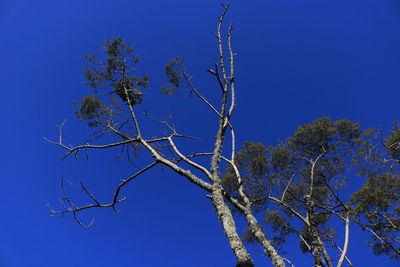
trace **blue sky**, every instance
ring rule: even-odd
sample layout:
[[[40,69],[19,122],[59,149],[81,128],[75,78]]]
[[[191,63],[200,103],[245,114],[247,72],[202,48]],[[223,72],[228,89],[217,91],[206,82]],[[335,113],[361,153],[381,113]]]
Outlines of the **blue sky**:
[[[169,171],[153,170],[132,183],[122,193],[129,199],[120,206],[121,213],[117,214],[109,210],[93,210],[82,215],[85,221],[95,217],[95,225],[89,230],[83,229],[67,216],[62,220],[49,216],[46,203],[56,206],[61,193],[58,184],[61,176],[74,182],[82,180],[104,201],[110,199],[113,187],[121,179],[138,170],[125,160],[115,158],[113,153],[91,153],[89,161],[71,159],[60,162],[62,151],[44,141],[41,137],[57,138],[56,124],[68,119],[65,131],[67,143],[78,144],[90,136],[90,131],[73,117],[71,103],[91,91],[84,84],[82,73],[84,53],[101,52],[100,43],[115,36],[124,38],[135,47],[142,60],[137,70],[150,75],[150,89],[142,109],[158,116],[166,116],[171,111],[174,115],[175,124],[186,133],[212,139],[216,125],[209,118],[210,113],[195,99],[183,99],[158,95],[158,88],[164,80],[162,67],[170,57],[183,56],[199,90],[215,102],[218,88],[206,71],[217,59],[215,38],[208,32],[215,31],[220,8],[216,1],[130,1],[82,0],[54,1],[0,0],[0,72],[2,101],[2,137],[0,201],[2,205],[2,219],[0,223],[0,267],[35,267],[182,266],[233,266],[234,259],[209,201],[203,192]],[[360,122],[365,127],[381,126],[388,128],[398,116],[398,104],[400,96],[400,3],[395,0],[297,0],[287,1],[256,0],[252,1],[233,1],[227,21],[234,21],[233,45],[237,55],[237,72],[238,108],[234,118],[239,144],[249,140],[271,144],[290,135],[296,127],[322,116],[330,116],[335,119],[345,118]],[[396,266],[393,262],[372,255],[363,245],[362,235],[355,230],[356,237],[350,241],[350,256],[355,266]],[[288,256],[301,266],[309,260],[298,253],[298,245],[290,244]],[[258,266],[270,266],[269,260],[262,257],[261,249],[250,246]],[[148,161],[138,158],[134,165],[142,166]]]

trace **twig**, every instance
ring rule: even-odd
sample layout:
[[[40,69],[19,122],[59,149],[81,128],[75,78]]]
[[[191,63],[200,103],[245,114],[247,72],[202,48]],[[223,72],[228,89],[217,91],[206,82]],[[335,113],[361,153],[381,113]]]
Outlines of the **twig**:
[[[79,207],[74,204],[69,197],[67,192],[64,186],[63,180],[62,179],[60,185],[64,193],[64,198],[63,200],[67,202],[72,208],[67,208],[63,210],[59,210],[59,211],[51,209],[50,214],[58,214],[73,213],[74,218],[78,224],[85,228],[89,228],[93,222],[93,220],[89,225],[85,225],[78,219],[77,214],[80,211],[92,208],[107,208],[112,207],[116,212],[115,205],[127,199],[125,197],[118,199],[119,194],[122,187],[138,176],[156,165],[158,162],[157,160],[149,165],[120,183],[115,190],[113,198],[111,203],[107,204],[101,204],[85,186],[82,182],[80,184],[85,193],[96,203],[88,205]]]

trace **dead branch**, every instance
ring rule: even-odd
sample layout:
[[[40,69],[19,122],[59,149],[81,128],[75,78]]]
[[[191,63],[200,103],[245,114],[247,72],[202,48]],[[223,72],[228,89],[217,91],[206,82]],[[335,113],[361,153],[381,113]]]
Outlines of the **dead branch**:
[[[86,194],[90,197],[95,204],[91,204],[83,206],[78,206],[74,204],[70,198],[66,189],[65,188],[63,180],[62,179],[60,185],[63,191],[64,195],[63,201],[69,205],[62,210],[55,210],[51,209],[50,214],[60,214],[73,213],[74,220],[80,225],[85,228],[89,228],[93,222],[88,225],[85,225],[78,219],[77,214],[80,211],[93,208],[111,208],[118,212],[118,211],[115,207],[115,205],[126,200],[125,196],[124,198],[118,199],[120,191],[123,187],[135,178],[153,167],[158,164],[158,161],[155,161],[133,175],[124,180],[119,184],[115,190],[112,201],[107,204],[101,204],[88,189],[84,186],[83,182],[80,183],[81,187]]]

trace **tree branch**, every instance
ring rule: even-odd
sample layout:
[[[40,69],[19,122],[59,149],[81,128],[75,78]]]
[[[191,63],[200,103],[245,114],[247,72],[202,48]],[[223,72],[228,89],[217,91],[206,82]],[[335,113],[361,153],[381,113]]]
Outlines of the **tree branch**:
[[[192,166],[203,172],[210,180],[212,180],[212,176],[210,172],[204,167],[190,160],[179,151],[172,139],[172,137],[169,137],[168,139],[171,146],[176,154],[187,163]]]
[[[349,226],[350,222],[349,217],[349,213],[346,214],[345,223],[345,239],[343,249],[341,252],[342,252],[338,262],[337,267],[341,267],[343,263],[347,253],[349,241]]]
[[[111,203],[107,204],[101,204],[88,189],[84,185],[82,181],[80,184],[84,192],[93,200],[94,204],[83,206],[77,207],[72,201],[69,197],[67,192],[64,186],[63,179],[60,184],[62,189],[64,193],[64,197],[63,200],[68,203],[70,207],[66,207],[66,209],[62,210],[52,210],[51,208],[50,214],[58,214],[73,213],[73,217],[78,223],[80,225],[85,228],[89,228],[92,223],[88,225],[85,225],[78,219],[77,214],[80,211],[92,208],[107,208],[112,207],[116,212],[115,205],[127,199],[125,197],[118,199],[119,194],[121,189],[127,184],[135,178],[153,167],[158,164],[158,161],[155,161],[133,175],[128,178],[124,180],[119,184],[115,190]]]

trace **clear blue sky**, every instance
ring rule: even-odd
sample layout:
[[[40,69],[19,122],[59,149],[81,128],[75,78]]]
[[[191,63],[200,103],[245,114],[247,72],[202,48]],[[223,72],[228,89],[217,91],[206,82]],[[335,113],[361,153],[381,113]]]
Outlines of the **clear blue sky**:
[[[129,199],[120,206],[121,213],[116,214],[110,210],[92,210],[82,216],[85,221],[95,217],[95,225],[89,230],[82,229],[67,216],[62,220],[49,216],[46,203],[56,204],[61,194],[58,184],[61,177],[76,181],[83,180],[104,202],[110,199],[113,187],[119,180],[135,172],[135,168],[124,160],[98,153],[91,154],[89,162],[68,160],[60,162],[61,150],[43,141],[41,137],[57,138],[55,125],[69,118],[65,129],[66,143],[77,144],[90,136],[90,132],[73,117],[71,103],[91,91],[83,85],[83,57],[84,53],[101,51],[99,44],[112,37],[121,36],[134,46],[141,57],[140,72],[150,74],[150,88],[143,108],[162,117],[173,111],[177,127],[187,133],[213,139],[215,127],[207,118],[210,114],[198,101],[160,96],[157,92],[163,80],[163,66],[170,57],[183,55],[198,88],[213,100],[216,95],[217,86],[205,71],[216,59],[216,42],[209,32],[215,30],[220,8],[216,1],[178,1],[80,0],[56,1],[0,0],[0,73],[2,102],[1,107],[1,173],[0,202],[2,206],[0,225],[0,267],[58,267],[199,266],[232,267],[234,259],[209,201],[200,190],[169,171],[153,170],[128,186],[122,193]],[[293,132],[297,126],[323,116],[330,116],[336,119],[345,118],[361,122],[364,127],[381,125],[388,128],[394,119],[399,118],[400,79],[400,4],[397,0],[257,0],[253,1],[233,1],[227,21],[233,21],[235,26],[233,45],[237,53],[237,73],[238,107],[235,119],[239,145],[248,140],[272,144]],[[350,242],[350,258],[358,267],[393,266],[397,263],[373,256],[363,245],[362,235],[358,233]],[[293,244],[286,250],[298,266],[308,266],[308,260],[298,253],[298,246]],[[269,260],[262,257],[261,249],[252,247],[257,266],[270,266]],[[137,159],[138,167],[147,162]],[[181,191],[184,197],[177,197],[176,190]],[[193,113],[186,110],[194,106]]]

